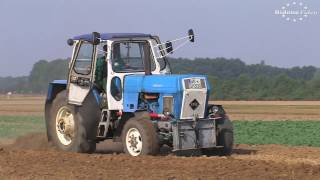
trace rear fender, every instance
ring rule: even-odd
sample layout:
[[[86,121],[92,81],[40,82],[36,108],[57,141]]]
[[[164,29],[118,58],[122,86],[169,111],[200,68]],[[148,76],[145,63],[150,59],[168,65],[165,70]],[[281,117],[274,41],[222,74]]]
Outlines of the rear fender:
[[[46,101],[51,102],[52,102],[52,101],[58,93],[66,89],[67,85],[67,80],[55,80],[49,84],[47,96]]]

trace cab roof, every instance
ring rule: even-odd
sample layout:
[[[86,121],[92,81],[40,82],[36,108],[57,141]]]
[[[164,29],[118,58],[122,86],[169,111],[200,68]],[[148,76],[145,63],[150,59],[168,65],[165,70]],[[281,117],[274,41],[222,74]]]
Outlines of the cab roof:
[[[151,37],[151,35],[150,34],[138,33],[101,33],[100,36],[101,40],[107,40],[115,38],[140,38]],[[89,34],[85,34],[73,37],[73,40],[80,40],[91,41],[92,39],[92,35],[91,33]]]

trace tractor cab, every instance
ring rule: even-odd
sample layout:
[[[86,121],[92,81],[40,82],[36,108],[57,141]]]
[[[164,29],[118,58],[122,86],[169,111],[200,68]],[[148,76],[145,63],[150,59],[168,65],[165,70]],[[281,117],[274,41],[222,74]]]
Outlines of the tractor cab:
[[[94,33],[74,37],[73,39],[68,40],[68,44],[73,46],[73,52],[72,59],[70,66],[68,84],[68,100],[70,104],[81,105],[85,98],[88,94],[92,86],[98,87],[100,93],[105,93],[108,101],[108,108],[111,110],[117,110],[122,109],[121,105],[123,102],[123,91],[122,93],[124,77],[133,74],[144,74],[148,75],[155,74],[171,74],[169,63],[163,55],[164,51],[162,46],[156,46],[160,43],[158,37],[147,34],[131,33],[110,33],[100,34]]]

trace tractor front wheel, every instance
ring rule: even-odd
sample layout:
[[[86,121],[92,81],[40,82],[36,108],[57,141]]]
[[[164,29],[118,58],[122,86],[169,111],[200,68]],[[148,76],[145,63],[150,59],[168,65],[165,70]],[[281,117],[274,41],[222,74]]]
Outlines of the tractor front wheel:
[[[227,129],[223,129],[218,138],[218,145],[223,146],[223,147],[218,150],[219,155],[228,156],[232,155],[230,154],[232,153],[234,140],[233,139],[233,130]]]
[[[233,148],[233,130],[229,129],[223,129],[219,134],[219,135],[217,138],[217,145],[222,147],[217,148],[213,148],[203,149],[201,150],[202,154],[209,156],[219,155],[220,156],[230,156],[232,152]]]
[[[124,126],[122,133],[122,141],[125,153],[131,155],[131,156],[150,155],[155,155],[158,153],[159,149],[159,140],[158,135],[154,126],[151,120],[139,117],[133,117],[132,119],[128,120]]]

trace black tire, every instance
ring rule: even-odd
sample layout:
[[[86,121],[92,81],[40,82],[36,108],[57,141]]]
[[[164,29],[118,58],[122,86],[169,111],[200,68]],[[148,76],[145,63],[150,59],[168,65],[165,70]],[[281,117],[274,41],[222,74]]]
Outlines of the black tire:
[[[233,131],[230,129],[223,129],[219,134],[217,138],[217,145],[223,147],[218,148],[214,148],[202,149],[201,151],[203,155],[212,156],[217,156],[215,155],[224,156],[229,156],[232,154],[233,146]]]
[[[69,105],[67,102],[66,90],[60,92],[53,101],[51,106],[49,119],[47,119],[47,133],[53,145],[55,145],[59,150],[75,152],[84,153],[91,153],[95,151],[96,147],[96,143],[88,138],[89,136],[88,131],[90,131],[86,125],[90,119],[89,120],[83,117],[84,112],[80,112],[78,107],[76,107],[73,105]],[[69,110],[72,114],[74,118],[74,130],[73,137],[69,139],[71,139],[71,143],[67,145],[63,144],[59,139],[58,134],[56,130],[57,126],[56,121],[57,113],[61,108],[65,108]]]
[[[150,119],[147,119],[146,116],[140,114],[128,120],[125,124],[122,131],[122,140],[124,151],[127,155],[128,154],[132,156],[149,155],[154,155],[158,154],[160,147],[159,143],[159,139],[156,128]],[[127,136],[130,130],[130,129],[134,129],[138,130],[141,136],[142,148],[139,154],[134,154],[130,153],[129,147],[129,142],[127,142]]]
[[[233,131],[230,129],[224,129],[219,133],[218,140],[218,144],[219,146],[223,146],[222,148],[218,149],[218,154],[222,156],[230,156],[232,152],[233,148],[234,139],[233,136]]]
[[[226,112],[222,106],[223,105],[219,105],[209,104],[208,106],[207,113],[209,113],[211,108],[214,106],[218,106],[218,111],[216,114],[220,117],[222,117],[222,119],[217,120],[216,123],[217,128],[216,129],[218,133],[217,138],[217,145],[222,147],[223,148],[208,149],[204,149],[202,150],[202,154],[209,155],[209,156],[216,155],[227,156],[231,155],[233,147],[233,125],[231,121],[227,115],[226,116]]]

